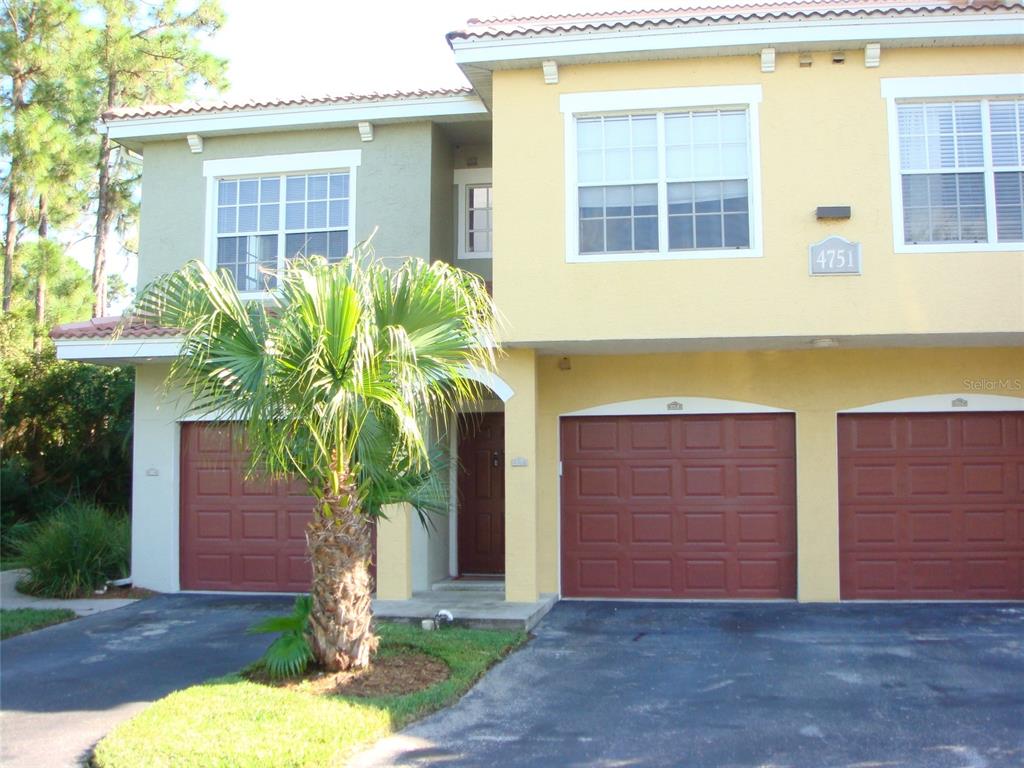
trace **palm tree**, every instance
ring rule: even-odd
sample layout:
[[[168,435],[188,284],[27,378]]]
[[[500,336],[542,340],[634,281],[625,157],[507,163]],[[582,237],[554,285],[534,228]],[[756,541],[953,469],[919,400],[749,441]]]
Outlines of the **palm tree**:
[[[252,471],[275,477],[302,477],[317,501],[306,538],[312,565],[311,649],[318,663],[328,671],[366,667],[377,642],[371,626],[371,526],[386,504],[408,500],[424,518],[443,498],[426,429],[481,395],[479,385],[466,376],[470,368],[494,371],[495,308],[480,278],[444,263],[410,259],[397,269],[386,268],[362,243],[347,260],[331,265],[319,258],[296,260],[276,276],[277,289],[270,302],[242,300],[229,273],[214,273],[197,260],[153,283],[137,299],[133,313],[161,326],[183,329],[183,345],[167,380],[190,395],[189,411],[210,418],[242,422]]]

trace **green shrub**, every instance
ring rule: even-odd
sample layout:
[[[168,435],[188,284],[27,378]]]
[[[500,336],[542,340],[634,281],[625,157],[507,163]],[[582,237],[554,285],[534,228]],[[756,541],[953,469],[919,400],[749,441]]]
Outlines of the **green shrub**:
[[[27,578],[20,583],[19,588],[31,594],[62,598],[86,596],[105,584],[107,580],[126,576],[129,568],[130,540],[130,524],[127,515],[109,513],[98,505],[74,500],[16,536],[13,543],[16,564],[29,570]]]
[[[51,351],[40,355],[26,355],[7,361],[0,342],[0,443],[3,455],[0,464],[0,528],[8,542],[7,530],[18,522],[39,520],[70,499],[87,499],[109,508],[125,508],[129,505],[130,492],[134,374],[132,368],[114,368],[56,360]]]
[[[271,678],[294,677],[304,672],[313,658],[308,636],[312,601],[310,595],[301,595],[296,598],[291,615],[270,617],[249,628],[248,633],[280,633],[279,637],[274,640],[258,662],[264,667]]]

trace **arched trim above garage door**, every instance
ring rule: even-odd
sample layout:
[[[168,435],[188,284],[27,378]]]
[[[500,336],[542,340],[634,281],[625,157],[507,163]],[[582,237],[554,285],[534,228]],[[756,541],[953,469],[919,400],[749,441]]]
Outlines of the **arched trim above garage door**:
[[[675,414],[682,415],[721,414],[787,413],[791,410],[756,403],[718,398],[680,396],[651,398],[614,402],[561,414],[563,416],[629,416]]]
[[[993,412],[1024,411],[1024,397],[1017,397],[977,393],[948,393],[905,398],[875,403],[839,411],[839,413],[916,413],[939,412]],[[1004,382],[1007,386],[1019,386],[1023,383],[1019,380]]]

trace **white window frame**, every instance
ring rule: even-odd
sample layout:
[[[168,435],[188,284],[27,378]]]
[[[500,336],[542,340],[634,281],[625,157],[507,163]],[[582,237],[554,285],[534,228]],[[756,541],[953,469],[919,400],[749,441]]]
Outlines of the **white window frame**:
[[[748,85],[673,88],[563,94],[559,99],[564,122],[565,187],[565,261],[575,263],[748,258],[760,258],[763,254],[762,198],[759,127],[759,105],[762,100],[762,86]],[[748,116],[748,158],[750,247],[689,250],[669,250],[667,196],[659,189],[659,250],[642,252],[580,253],[576,129],[577,118],[640,111],[669,111],[697,108],[746,109]],[[659,188],[667,183],[662,171]]]
[[[480,260],[491,259],[493,254],[493,206],[494,202],[493,175],[491,168],[467,168],[453,171],[453,180],[456,187],[457,213],[457,225],[458,229],[456,254],[457,260]],[[491,186],[492,202],[491,239],[492,250],[487,252],[468,252],[467,247],[468,221],[468,192],[470,188],[483,185]]]
[[[357,169],[361,163],[361,150],[337,150],[329,151],[208,160],[203,162],[203,174],[206,179],[206,215],[204,239],[204,263],[212,270],[217,270],[217,225],[218,183],[221,179],[297,173],[326,172],[349,172],[349,248],[353,246],[356,221],[356,195]],[[270,293],[266,291],[249,291],[240,293],[246,299],[267,297]],[[278,250],[279,257],[278,270],[285,267],[280,261],[284,243],[280,243]],[[280,194],[283,202],[285,193],[283,185]],[[280,214],[282,225],[284,214],[283,208]]]
[[[1019,252],[1024,248],[1023,241],[997,242],[995,231],[995,207],[994,174],[998,170],[992,166],[991,154],[990,121],[986,99],[1010,96],[1024,96],[1024,73],[1006,74],[893,78],[881,78],[881,95],[886,100],[893,238],[894,252],[907,254],[938,253]],[[905,243],[898,107],[898,102],[938,100],[942,99],[970,99],[982,101],[983,117],[982,125],[985,154],[985,178],[988,242]]]

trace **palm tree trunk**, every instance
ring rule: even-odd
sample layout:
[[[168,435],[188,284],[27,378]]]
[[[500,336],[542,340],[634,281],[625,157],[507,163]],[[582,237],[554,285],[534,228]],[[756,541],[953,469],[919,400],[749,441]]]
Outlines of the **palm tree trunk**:
[[[312,563],[313,575],[312,581],[311,644],[314,657],[324,670],[336,671],[369,667],[370,655],[377,647],[378,639],[372,632],[371,582],[368,568],[371,557],[371,522],[361,513],[355,498],[349,497],[326,499],[307,529],[307,541]]]

